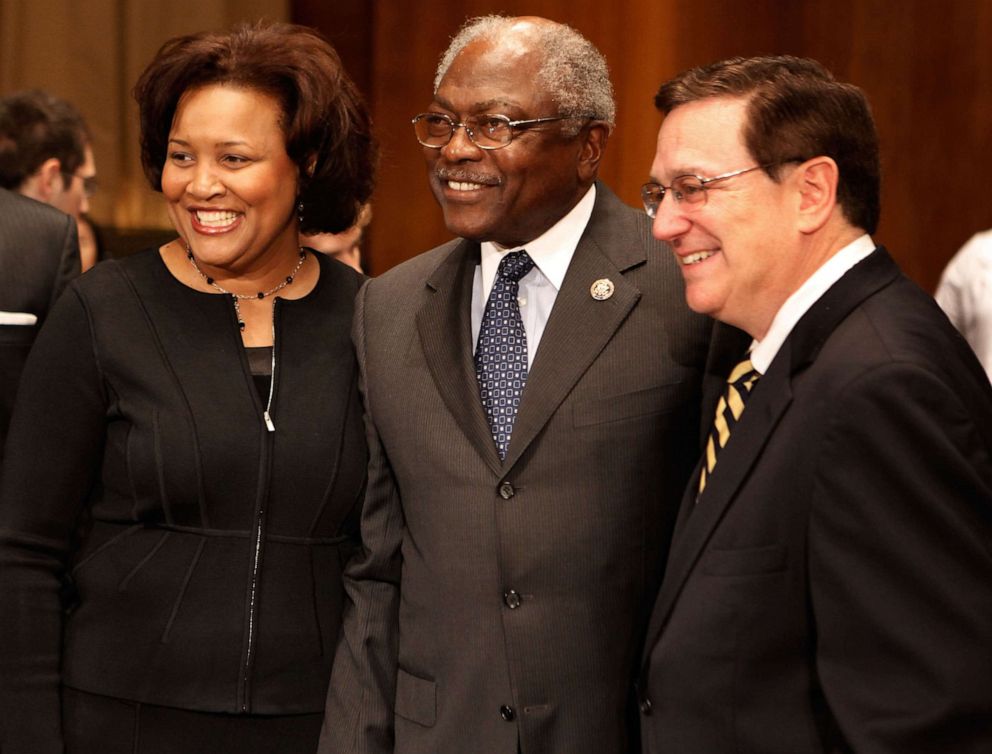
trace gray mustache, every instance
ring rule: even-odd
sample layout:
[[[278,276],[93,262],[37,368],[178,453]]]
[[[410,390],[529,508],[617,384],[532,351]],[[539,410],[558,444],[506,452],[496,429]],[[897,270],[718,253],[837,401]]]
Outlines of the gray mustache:
[[[436,170],[435,174],[438,179],[444,181],[467,182],[493,186],[500,185],[501,181],[498,177],[471,172],[463,170],[453,169]]]

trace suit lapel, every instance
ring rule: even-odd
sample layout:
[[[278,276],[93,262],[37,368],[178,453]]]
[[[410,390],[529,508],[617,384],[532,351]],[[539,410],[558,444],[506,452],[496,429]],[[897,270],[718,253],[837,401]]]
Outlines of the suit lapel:
[[[470,316],[473,281],[479,258],[479,245],[463,239],[428,279],[426,300],[417,315],[417,326],[425,358],[441,397],[466,436],[492,470],[499,475],[502,466],[480,398],[474,366]]]
[[[702,466],[702,456],[712,425],[717,404],[725,389],[727,377],[735,365],[744,358],[752,341],[750,336],[734,327],[717,322],[714,327],[703,380],[700,422],[699,445],[700,458],[690,480],[687,490],[694,491],[688,502],[681,505],[675,527],[673,538],[678,536],[695,507],[695,495]]]
[[[667,565],[661,590],[658,595],[647,634],[646,656],[657,639],[682,587],[749,471],[759,457],[778,422],[792,401],[791,381],[788,366],[789,360],[783,352],[789,350],[787,340],[768,372],[753,389],[741,419],[734,427],[730,443],[720,452],[716,472],[708,481],[704,491],[696,501],[699,475],[698,464],[684,495],[679,522]]]
[[[799,321],[754,389],[741,419],[735,427],[729,445],[720,453],[717,472],[711,477],[697,504],[695,492],[698,484],[698,465],[682,501],[682,508],[663,583],[655,604],[648,629],[643,658],[645,670],[651,650],[658,639],[684,584],[753,465],[758,459],[779,421],[792,402],[792,381],[794,376],[815,360],[823,344],[844,318],[867,298],[899,276],[899,270],[884,249],[880,248],[853,268],[826,292]],[[712,405],[708,407],[710,418],[715,409]]]
[[[503,468],[507,470],[519,459],[557,410],[563,400],[603,349],[640,298],[640,291],[624,277],[623,272],[644,262],[646,257],[643,245],[639,243],[629,210],[603,184],[597,184],[597,198],[592,217],[576,249],[557,297],[526,384]],[[600,279],[609,279],[614,285],[614,293],[604,301],[595,300],[590,293],[591,284]]]

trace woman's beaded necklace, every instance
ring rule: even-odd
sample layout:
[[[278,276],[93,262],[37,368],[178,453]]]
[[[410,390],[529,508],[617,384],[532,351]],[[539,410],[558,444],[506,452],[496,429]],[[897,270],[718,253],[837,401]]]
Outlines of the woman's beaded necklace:
[[[251,299],[263,299],[275,293],[293,283],[306,258],[306,251],[301,247],[299,251],[299,257],[296,265],[290,274],[281,282],[268,290],[258,292],[254,294],[241,294],[230,291],[217,284],[213,278],[206,275],[199,267],[190,246],[187,242],[185,245],[187,257],[198,274],[209,286],[222,293],[232,296],[234,300],[234,306],[240,330],[244,332],[246,325],[241,315],[239,301]]]

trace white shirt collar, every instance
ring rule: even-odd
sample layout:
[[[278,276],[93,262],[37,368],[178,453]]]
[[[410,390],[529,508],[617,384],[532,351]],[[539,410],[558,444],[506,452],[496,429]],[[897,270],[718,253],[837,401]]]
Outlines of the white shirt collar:
[[[864,234],[837,252],[810,276],[785,302],[776,314],[768,331],[763,339],[752,343],[750,357],[752,364],[761,374],[765,374],[784,341],[801,318],[824,293],[860,261],[870,255],[876,249],[875,244],[868,234]]]
[[[500,247],[492,242],[481,242],[481,258],[483,293],[483,300],[487,299],[491,291],[502,256],[507,252],[525,249],[536,266],[554,287],[559,291],[577,245],[590,219],[595,202],[596,193],[594,184],[573,208],[554,225],[539,237],[521,246],[512,249]]]

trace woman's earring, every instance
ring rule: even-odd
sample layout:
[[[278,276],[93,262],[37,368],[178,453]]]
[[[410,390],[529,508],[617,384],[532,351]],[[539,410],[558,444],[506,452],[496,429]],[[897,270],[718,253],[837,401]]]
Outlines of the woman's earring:
[[[300,200],[297,205],[298,221],[301,225],[303,222],[304,204],[302,200]]]

